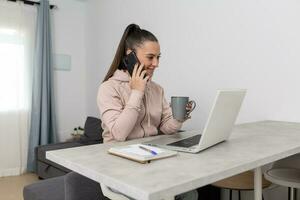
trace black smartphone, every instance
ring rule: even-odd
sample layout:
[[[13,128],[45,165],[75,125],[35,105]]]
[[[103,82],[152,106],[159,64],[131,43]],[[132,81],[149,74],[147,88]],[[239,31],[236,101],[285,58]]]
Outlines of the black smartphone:
[[[122,60],[124,66],[125,66],[128,71],[130,75],[131,77],[134,69],[134,66],[138,63],[139,66],[140,64],[140,63],[134,51],[133,51],[127,55],[123,58],[123,62]]]

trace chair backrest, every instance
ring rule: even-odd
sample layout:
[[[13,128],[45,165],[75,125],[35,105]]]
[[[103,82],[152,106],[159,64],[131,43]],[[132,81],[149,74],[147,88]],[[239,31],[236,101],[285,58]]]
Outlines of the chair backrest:
[[[279,160],[273,163],[272,167],[273,169],[278,168],[285,168],[300,169],[300,154],[296,154],[294,155],[293,155],[289,157]]]

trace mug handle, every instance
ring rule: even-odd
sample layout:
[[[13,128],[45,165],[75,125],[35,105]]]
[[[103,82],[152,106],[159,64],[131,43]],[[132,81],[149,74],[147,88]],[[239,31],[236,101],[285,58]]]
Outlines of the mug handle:
[[[192,103],[193,106],[191,110],[187,112],[187,116],[188,115],[194,110],[196,106],[196,102],[192,100],[188,102],[188,104]]]

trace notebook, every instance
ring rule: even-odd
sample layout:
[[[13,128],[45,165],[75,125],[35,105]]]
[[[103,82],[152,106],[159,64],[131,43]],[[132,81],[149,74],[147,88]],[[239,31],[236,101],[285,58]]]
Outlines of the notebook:
[[[146,145],[142,144],[134,144],[130,145],[113,147],[108,150],[108,153],[121,157],[138,162],[143,163],[148,163],[152,160],[163,159],[161,158],[166,158],[177,155],[177,152],[175,151],[165,149]]]

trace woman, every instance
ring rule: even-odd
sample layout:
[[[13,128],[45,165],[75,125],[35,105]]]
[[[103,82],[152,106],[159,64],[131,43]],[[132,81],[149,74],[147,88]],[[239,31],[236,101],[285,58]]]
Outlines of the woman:
[[[164,92],[162,87],[152,81],[153,74],[159,63],[160,53],[160,47],[157,39],[153,34],[148,31],[141,29],[136,24],[131,24],[126,29],[123,35],[111,66],[103,82],[100,87],[97,100],[101,115],[102,121],[102,126],[104,130],[103,134],[104,142],[117,141],[123,141],[131,139],[146,137],[156,135],[160,132],[167,134],[172,134],[179,130],[183,122],[173,119],[171,109],[164,97]],[[135,51],[137,57],[141,64],[136,66],[131,77],[122,64],[122,59],[132,51]]]
[[[152,77],[156,68],[158,67],[160,55],[160,46],[156,37],[148,31],[140,28],[138,25],[130,24],[126,29],[122,37],[112,64],[99,89],[97,100],[98,106],[101,114],[104,142],[121,141],[157,135],[158,133],[171,134],[176,132],[181,128],[183,121],[179,121],[173,118],[171,109],[169,104],[164,97],[164,89],[156,83],[152,81]],[[141,64],[136,64],[131,76],[122,63],[123,58],[132,52],[133,50],[137,58]],[[193,195],[190,191],[187,195],[178,195],[181,196],[190,196],[195,197],[190,199],[197,199],[197,192],[193,190]],[[188,105],[186,110],[190,110],[190,105]]]

